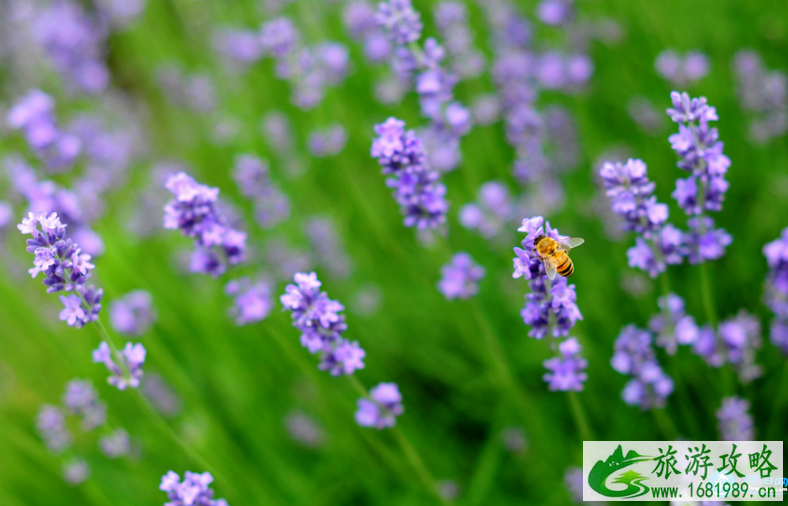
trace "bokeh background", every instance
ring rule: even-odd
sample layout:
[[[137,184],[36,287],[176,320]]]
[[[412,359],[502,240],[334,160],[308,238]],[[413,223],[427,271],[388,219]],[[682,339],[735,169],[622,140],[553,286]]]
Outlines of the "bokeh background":
[[[110,74],[109,84],[100,94],[76,91],[29,30],[48,2],[5,0],[0,1],[0,110],[6,112],[32,87],[54,96],[60,126],[86,113],[103,117],[106,130],[132,129],[136,144],[121,182],[100,195],[104,209],[90,226],[102,238],[104,253],[94,256],[94,281],[105,289],[105,307],[132,289],[151,292],[157,319],[139,340],[147,347],[146,375],[160,377],[175,399],[163,414],[172,430],[221,475],[213,488],[232,505],[415,505],[439,503],[392,432],[358,427],[353,418],[357,393],[347,379],[319,372],[278,303],[288,269],[316,270],[331,297],[345,303],[349,336],[367,349],[366,367],[355,375],[365,386],[395,380],[404,396],[405,413],[396,424],[428,468],[438,493],[460,504],[573,504],[565,473],[581,463],[582,439],[571,397],[547,389],[542,362],[553,355],[549,342],[532,339],[519,314],[528,284],[511,276],[520,215],[492,240],[459,225],[458,209],[475,200],[481,183],[503,181],[515,197],[526,195],[526,212],[545,215],[563,233],[587,239],[573,255],[579,308],[585,317],[573,331],[584,347],[588,379],[576,400],[595,440],[719,439],[716,411],[726,395],[749,399],[757,440],[784,440],[788,410],[788,377],[785,357],[767,338],[772,314],[762,301],[767,265],[761,249],[788,225],[788,155],[784,132],[764,142],[755,142],[749,129],[755,115],[742,107],[733,56],[743,48],[758,52],[766,68],[786,72],[788,6],[783,2],[577,0],[573,26],[551,26],[537,20],[538,2],[515,2],[513,8],[532,23],[534,48],[572,52],[577,27],[595,27],[580,47],[593,63],[593,75],[577,90],[540,90],[537,107],[563,106],[576,124],[577,162],[557,177],[565,197],[518,185],[512,174],[513,153],[500,122],[476,126],[462,141],[462,163],[443,176],[451,204],[446,235],[430,243],[405,226],[370,150],[374,126],[393,114],[414,128],[424,123],[412,89],[394,103],[380,103],[374,85],[389,72],[387,65],[373,65],[342,23],[343,2],[148,0],[137,13],[108,28],[102,55]],[[106,384],[106,370],[89,359],[101,338],[94,325],[74,330],[57,319],[61,303],[26,273],[30,259],[16,225],[27,208],[4,175],[0,198],[11,207],[0,238],[3,267],[0,279],[0,504],[6,506],[70,504],[111,505],[164,504],[158,483],[166,471],[204,470],[132,397]],[[667,138],[676,127],[664,113],[675,85],[655,71],[655,59],[665,49],[702,51],[709,57],[709,74],[677,89],[706,97],[719,113],[718,129],[731,162],[727,199],[715,221],[734,237],[724,257],[708,265],[717,316],[727,319],[743,308],[761,319],[764,343],[756,356],[764,374],[748,385],[724,381],[725,374],[682,347],[674,357],[658,351],[660,362],[676,385],[664,409],[641,411],[620,399],[627,378],[610,368],[614,340],[627,323],[645,327],[663,292],[659,282],[626,265],[633,235],[615,233],[596,174],[601,160],[644,159],[659,200],[670,204],[673,222],[683,227],[685,217],[670,196],[680,172]],[[192,241],[159,226],[168,195],[161,187],[162,167],[182,167],[199,181],[216,188],[250,225],[256,218],[231,176],[235,156],[246,152],[269,160],[271,177],[290,201],[290,217],[271,228],[248,225],[251,260],[218,279],[191,273],[183,265]],[[282,14],[293,19],[307,45],[329,40],[345,43],[350,51],[349,75],[310,111],[292,105],[290,83],[277,78],[271,57],[240,66],[214,47],[216,30],[227,27],[257,30],[262,23]],[[72,418],[73,452],[90,466],[90,477],[75,486],[62,478],[67,455],[50,454],[35,429],[41,404],[58,404],[69,379],[90,379],[108,407],[108,426],[125,428],[132,440],[131,454],[110,460],[96,444],[104,429],[83,433]],[[232,301],[223,290],[229,278],[268,273],[276,306],[260,323],[238,326],[227,313]],[[436,287],[442,266],[458,251],[468,251],[487,271],[473,300],[446,300]],[[81,161],[71,171],[48,175],[19,134],[2,124],[0,157],[24,156],[39,176],[68,189],[87,170]],[[668,268],[670,289],[685,299],[688,313],[705,322],[698,268],[687,264]],[[306,146],[309,133],[339,122],[348,139],[338,154],[315,157]],[[466,2],[473,43],[491,62],[491,31],[479,4]],[[489,71],[458,83],[454,95],[465,104],[496,89]],[[289,152],[260,125],[275,110],[289,119],[294,145]],[[337,248],[322,248],[307,224],[316,217],[331,220]],[[436,2],[416,0],[428,36],[440,36],[433,19]],[[96,14],[116,2],[73,2]],[[342,251],[348,259],[344,268],[330,265]]]

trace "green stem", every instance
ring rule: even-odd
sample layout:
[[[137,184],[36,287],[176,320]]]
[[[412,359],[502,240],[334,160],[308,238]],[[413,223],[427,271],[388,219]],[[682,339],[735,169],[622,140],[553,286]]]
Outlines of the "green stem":
[[[716,331],[717,325],[717,317],[712,294],[710,281],[706,264],[706,262],[700,262],[701,287],[702,297],[705,311],[708,319]]]
[[[663,435],[668,441],[674,441],[677,435],[677,429],[672,419],[663,408],[655,408],[651,410],[657,423],[658,424]]]
[[[567,393],[573,417],[576,425],[581,436],[584,441],[591,441],[595,440],[588,423],[586,414],[576,391],[568,391]]]
[[[392,431],[400,446],[414,470],[430,493],[439,499],[442,504],[450,505],[453,503],[440,495],[437,488],[436,481],[425,465],[421,458],[405,435],[395,426]]]

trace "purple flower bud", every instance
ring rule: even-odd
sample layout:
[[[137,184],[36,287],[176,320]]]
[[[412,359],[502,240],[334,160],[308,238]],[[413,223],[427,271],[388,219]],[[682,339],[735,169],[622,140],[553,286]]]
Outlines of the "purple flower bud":
[[[544,361],[544,366],[549,372],[544,375],[544,379],[548,384],[549,391],[583,391],[583,384],[587,378],[585,371],[587,366],[587,362],[580,354],[582,348],[575,337],[571,337],[563,341],[559,346],[559,356]]]
[[[648,331],[642,330],[633,325],[629,325],[622,330],[615,343],[615,352],[611,360],[611,366],[620,373],[632,376],[622,392],[622,398],[629,405],[639,406],[643,411],[664,406],[666,398],[672,393],[674,386],[672,379],[664,373],[657,360],[652,344],[652,336]]]
[[[253,283],[249,278],[244,277],[237,280],[230,281],[225,287],[225,292],[229,295],[234,298],[234,306],[230,309],[230,313],[235,319],[237,325],[241,326],[262,321],[269,315],[273,307],[273,303],[270,284],[264,280],[260,280]]]
[[[385,428],[392,427],[396,424],[396,417],[400,416],[404,411],[402,403],[402,397],[396,383],[381,383],[371,389],[369,398],[363,398],[358,400],[358,409],[356,412],[355,417],[358,424],[363,427],[373,427],[380,430]]]
[[[49,405],[43,405],[39,412],[36,425],[39,433],[44,440],[49,450],[56,454],[60,453],[71,445],[72,441],[72,436],[65,426],[65,417],[63,413],[59,408]]]
[[[82,420],[82,430],[89,431],[106,423],[106,405],[99,401],[97,393],[89,380],[72,380],[67,384],[65,393],[63,397],[63,405],[68,409],[70,413],[81,416]]]
[[[141,343],[134,344],[127,342],[123,350],[118,352],[116,357],[117,363],[113,357],[109,347],[106,342],[102,341],[97,349],[93,351],[92,357],[94,363],[103,363],[112,375],[108,379],[108,383],[121,390],[128,388],[137,388],[143,375],[142,366],[145,361],[146,350]]]
[[[388,0],[380,3],[377,10],[376,19],[380,26],[384,27],[393,41],[398,44],[407,44],[417,41],[421,35],[422,25],[419,13],[414,10],[410,0]]]
[[[114,459],[128,454],[131,449],[131,443],[129,435],[124,429],[118,429],[104,436],[99,441],[99,446],[103,454],[109,458]]]
[[[474,262],[468,253],[461,252],[454,255],[450,263],[441,267],[442,277],[438,284],[438,289],[448,300],[459,299],[467,299],[478,293],[478,283],[484,275],[485,269]]]
[[[135,337],[145,334],[156,319],[156,313],[153,307],[152,298],[149,292],[142,290],[138,290],[130,292],[113,302],[110,306],[110,318],[113,329],[120,333]]]
[[[162,477],[160,484],[159,489],[167,494],[169,499],[168,506],[227,506],[227,502],[223,499],[213,499],[214,492],[209,486],[214,480],[211,474],[207,472],[201,474],[186,471],[182,482],[180,476],[173,471],[170,471]]]
[[[724,398],[721,407],[716,413],[720,435],[720,439],[724,441],[753,441],[755,436],[753,420],[750,414],[750,402],[735,396]]]

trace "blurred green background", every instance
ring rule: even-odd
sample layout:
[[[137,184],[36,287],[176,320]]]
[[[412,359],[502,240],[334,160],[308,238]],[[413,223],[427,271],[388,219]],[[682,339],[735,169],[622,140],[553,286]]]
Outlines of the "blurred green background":
[[[249,152],[270,159],[274,177],[293,202],[292,218],[270,233],[252,232],[251,244],[263,245],[274,235],[302,248],[308,246],[300,223],[310,215],[331,216],[355,268],[347,280],[316,268],[329,295],[347,305],[348,336],[367,350],[366,368],[355,375],[365,386],[396,380],[404,396],[405,412],[397,424],[437,480],[456,482],[460,505],[571,504],[563,473],[581,462],[582,443],[567,394],[547,391],[541,362],[552,355],[547,342],[531,339],[519,315],[527,284],[511,278],[512,249],[522,237],[513,230],[509,241],[487,241],[460,226],[455,214],[485,180],[498,179],[517,187],[510,173],[513,155],[500,124],[476,128],[462,141],[463,164],[445,177],[451,207],[448,238],[426,247],[407,229],[369,151],[373,125],[394,114],[414,126],[419,123],[418,105],[412,91],[400,106],[382,106],[373,99],[372,82],[383,69],[366,65],[358,44],[351,42],[352,74],[314,110],[305,112],[289,105],[290,85],[275,78],[270,59],[254,65],[244,75],[229,77],[210,45],[210,31],[219,24],[255,28],[265,19],[254,1],[149,0],[143,16],[127,30],[109,37],[109,61],[114,83],[139,102],[151,148],[149,158],[187,161],[196,180],[217,188],[253,217],[229,175],[235,154]],[[586,389],[577,396],[596,440],[718,439],[715,412],[725,395],[739,394],[750,400],[759,440],[784,440],[788,410],[788,374],[785,359],[767,339],[770,313],[761,301],[767,266],[760,249],[788,225],[788,149],[782,136],[760,146],[748,141],[747,118],[736,95],[731,65],[734,52],[747,47],[759,52],[768,68],[784,69],[788,45],[788,6],[785,2],[584,0],[576,3],[581,17],[615,20],[623,31],[620,41],[590,44],[595,71],[587,90],[574,96],[544,92],[539,104],[565,104],[577,120],[582,157],[578,169],[561,177],[567,197],[563,210],[545,217],[564,233],[587,239],[574,255],[577,302],[585,318],[574,328],[589,362]],[[238,328],[226,314],[231,300],[222,292],[224,281],[181,272],[174,259],[191,242],[173,231],[140,239],[125,230],[128,213],[141,205],[150,162],[133,167],[130,182],[108,200],[107,213],[95,226],[107,246],[93,274],[108,302],[133,289],[151,291],[159,319],[141,340],[148,350],[145,372],[161,374],[182,399],[182,411],[168,423],[232,485],[217,479],[214,489],[232,505],[409,505],[436,504],[391,432],[359,428],[353,419],[357,394],[348,380],[321,373],[279,307],[262,323]],[[723,319],[743,308],[760,317],[766,342],[756,357],[765,374],[749,385],[723,390],[722,375],[684,348],[675,357],[658,356],[677,387],[662,413],[642,412],[621,402],[620,393],[627,379],[610,368],[613,343],[621,328],[632,322],[644,328],[662,292],[660,286],[626,266],[626,251],[634,237],[611,241],[593,208],[599,195],[593,164],[602,154],[616,148],[647,162],[659,201],[670,203],[672,222],[684,227],[684,216],[670,197],[678,171],[667,137],[675,127],[666,120],[651,134],[639,129],[626,110],[633,96],[647,97],[660,112],[669,106],[670,85],[654,72],[654,59],[664,48],[703,50],[711,59],[711,73],[686,91],[705,96],[718,109],[720,135],[732,164],[728,176],[731,186],[717,223],[734,237],[725,257],[710,265],[717,314]],[[7,506],[68,504],[115,505],[164,504],[158,483],[165,471],[204,470],[150,420],[130,394],[105,385],[106,371],[88,358],[101,339],[94,325],[76,331],[56,319],[60,302],[24,273],[28,260],[21,236],[11,227],[1,240],[6,267],[0,281],[0,504]],[[47,451],[34,429],[40,404],[58,403],[66,382],[75,377],[91,379],[108,405],[110,423],[126,428],[138,448],[138,454],[110,461],[98,451],[95,434],[75,430],[75,449],[91,466],[91,478],[77,487],[62,480],[59,459]],[[171,106],[155,81],[156,68],[172,62],[213,78],[220,104],[213,115],[201,115]],[[446,301],[436,288],[441,266],[457,251],[467,251],[488,270],[477,298],[467,301]],[[281,161],[260,133],[260,119],[271,110],[283,110],[293,123],[307,172],[300,178],[287,177]],[[285,6],[308,41],[348,40],[340,21],[341,4],[301,1]],[[336,157],[317,159],[305,154],[308,131],[338,121],[348,130],[348,146]],[[685,264],[667,270],[671,289],[686,299],[688,312],[704,323],[697,268]],[[310,415],[323,431],[322,444],[310,449],[289,437],[284,419],[294,411]],[[88,100],[67,98],[53,74],[34,84],[57,97],[60,118],[91,107]],[[353,297],[371,284],[381,290],[381,306],[370,315],[354,311]],[[5,69],[0,69],[0,90],[5,110],[26,89]],[[477,45],[489,56],[488,33],[478,4],[468,5]],[[239,131],[221,146],[210,140],[219,117],[237,119]],[[488,76],[458,85],[456,95],[464,101],[494,86]],[[520,452],[507,449],[504,439],[510,428],[521,428],[528,442]],[[431,13],[434,2],[414,1],[425,21],[425,35],[436,35]],[[644,279],[641,295],[630,295],[621,286],[634,275]],[[7,135],[0,145],[0,156],[21,148],[20,139]],[[561,38],[555,29],[537,26],[537,40]],[[536,2],[518,2],[520,11],[532,20]],[[262,258],[232,273],[256,273]],[[502,361],[516,380],[516,390],[508,388]]]

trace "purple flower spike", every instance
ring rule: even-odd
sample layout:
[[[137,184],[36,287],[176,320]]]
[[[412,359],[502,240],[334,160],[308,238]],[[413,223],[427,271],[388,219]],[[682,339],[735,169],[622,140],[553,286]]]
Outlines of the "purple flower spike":
[[[168,494],[169,501],[166,506],[228,506],[227,502],[223,499],[213,499],[214,492],[209,486],[214,480],[211,474],[207,472],[203,473],[194,473],[186,471],[182,482],[180,476],[173,471],[170,471],[162,477],[159,489]]]
[[[784,228],[779,238],[765,245],[763,249],[770,270],[767,276],[765,301],[775,315],[771,325],[771,340],[784,354],[788,354],[788,228]]]
[[[199,184],[187,174],[180,172],[168,178],[164,186],[176,197],[165,206],[164,228],[181,230],[182,235],[195,238],[195,248],[190,267],[193,272],[200,272],[216,276],[221,275],[226,269],[225,263],[232,265],[240,263],[245,259],[246,247],[246,233],[226,226],[216,207],[219,190]]]
[[[753,419],[749,412],[750,408],[750,402],[735,396],[723,399],[722,406],[716,413],[720,435],[720,439],[724,441],[751,441],[755,438]]]
[[[234,305],[229,312],[235,319],[237,325],[241,326],[262,321],[269,315],[273,307],[273,303],[270,284],[264,280],[253,282],[246,277],[231,281],[225,286],[225,292],[229,295],[234,298]]]
[[[295,284],[286,285],[286,293],[279,298],[285,310],[291,311],[294,327],[301,331],[301,343],[311,353],[320,355],[319,369],[328,371],[334,376],[343,374],[350,375],[358,369],[364,368],[363,360],[365,353],[355,341],[348,341],[342,335],[347,328],[343,314],[344,306],[337,301],[328,298],[326,293],[320,291],[321,283],[314,272],[308,273],[295,273],[294,278]]]
[[[111,323],[113,327],[117,332],[130,336],[136,337],[146,333],[156,319],[156,313],[153,307],[152,295],[148,292],[143,290],[137,290],[128,293],[111,304],[109,309]]]
[[[485,270],[482,266],[475,264],[469,253],[461,252],[454,255],[450,263],[441,267],[442,277],[438,284],[438,289],[448,300],[459,299],[467,299],[478,293],[478,283],[484,275]]]
[[[60,297],[64,307],[59,316],[61,321],[66,321],[68,325],[80,328],[89,323],[98,319],[103,291],[85,283],[95,266],[90,262],[91,256],[81,252],[79,246],[66,236],[66,225],[62,224],[57,213],[52,213],[48,215],[44,212],[34,213],[30,212],[17,227],[23,235],[32,235],[27,241],[27,251],[35,255],[32,268],[28,271],[34,279],[40,273],[44,274],[43,282],[49,294],[64,291],[73,293]]]
[[[44,405],[39,412],[37,419],[37,428],[39,433],[44,440],[49,450],[56,454],[60,453],[71,445],[73,440],[71,435],[65,425],[65,414],[57,407],[49,405]]]
[[[69,382],[66,387],[66,391],[62,399],[63,404],[70,413],[78,415],[82,418],[82,430],[89,431],[106,423],[106,405],[98,400],[98,395],[90,381],[76,379]]]
[[[580,355],[582,349],[576,338],[571,337],[563,341],[559,346],[559,356],[544,361],[544,366],[549,372],[544,375],[544,379],[550,391],[583,391],[583,384],[587,378],[585,371],[588,362]]]
[[[386,29],[392,39],[398,44],[407,44],[417,41],[421,35],[422,25],[419,13],[414,10],[410,0],[389,0],[379,3],[376,17],[376,21]]]
[[[515,209],[508,189],[505,184],[497,181],[490,181],[481,185],[478,192],[478,202],[465,205],[460,211],[460,222],[465,228],[476,230],[486,239],[490,239],[499,235],[514,217]]]
[[[737,93],[740,98],[743,108],[749,115],[749,130],[751,138],[758,143],[765,143],[772,139],[783,135],[788,129],[788,77],[785,72],[777,70],[767,70],[758,54],[749,50],[743,50],[736,53],[734,61],[734,68],[737,84]]]
[[[232,175],[241,193],[253,202],[257,223],[264,228],[271,228],[285,220],[290,216],[291,206],[288,198],[277,183],[272,180],[270,169],[268,162],[252,155],[243,154],[236,156]]]
[[[103,363],[112,374],[108,379],[108,383],[114,386],[120,390],[124,390],[130,387],[137,388],[143,375],[142,366],[145,361],[146,351],[143,345],[139,343],[135,344],[128,342],[122,351],[119,351],[117,355],[117,362],[113,359],[111,351],[106,342],[102,341],[97,349],[93,351],[92,357],[94,363]]]
[[[386,182],[387,186],[394,189],[394,198],[399,203],[406,227],[416,227],[420,229],[434,229],[445,222],[448,204],[445,200],[446,187],[439,180],[439,173],[430,170],[423,145],[413,130],[405,131],[405,122],[392,117],[385,122],[375,126],[375,131],[378,135],[371,146],[371,155],[379,161],[384,175],[390,175]]]
[[[371,389],[369,398],[363,398],[358,400],[358,409],[355,414],[356,422],[363,427],[373,427],[379,430],[395,426],[396,422],[396,417],[400,416],[404,411],[401,394],[396,383],[381,383]]]
[[[652,344],[652,336],[648,331],[642,330],[633,325],[629,325],[623,329],[615,343],[615,352],[611,360],[612,367],[620,373],[632,376],[622,392],[622,398],[629,405],[638,406],[643,410],[663,407],[668,396],[673,392],[674,386],[673,380],[665,374],[658,362]]]

